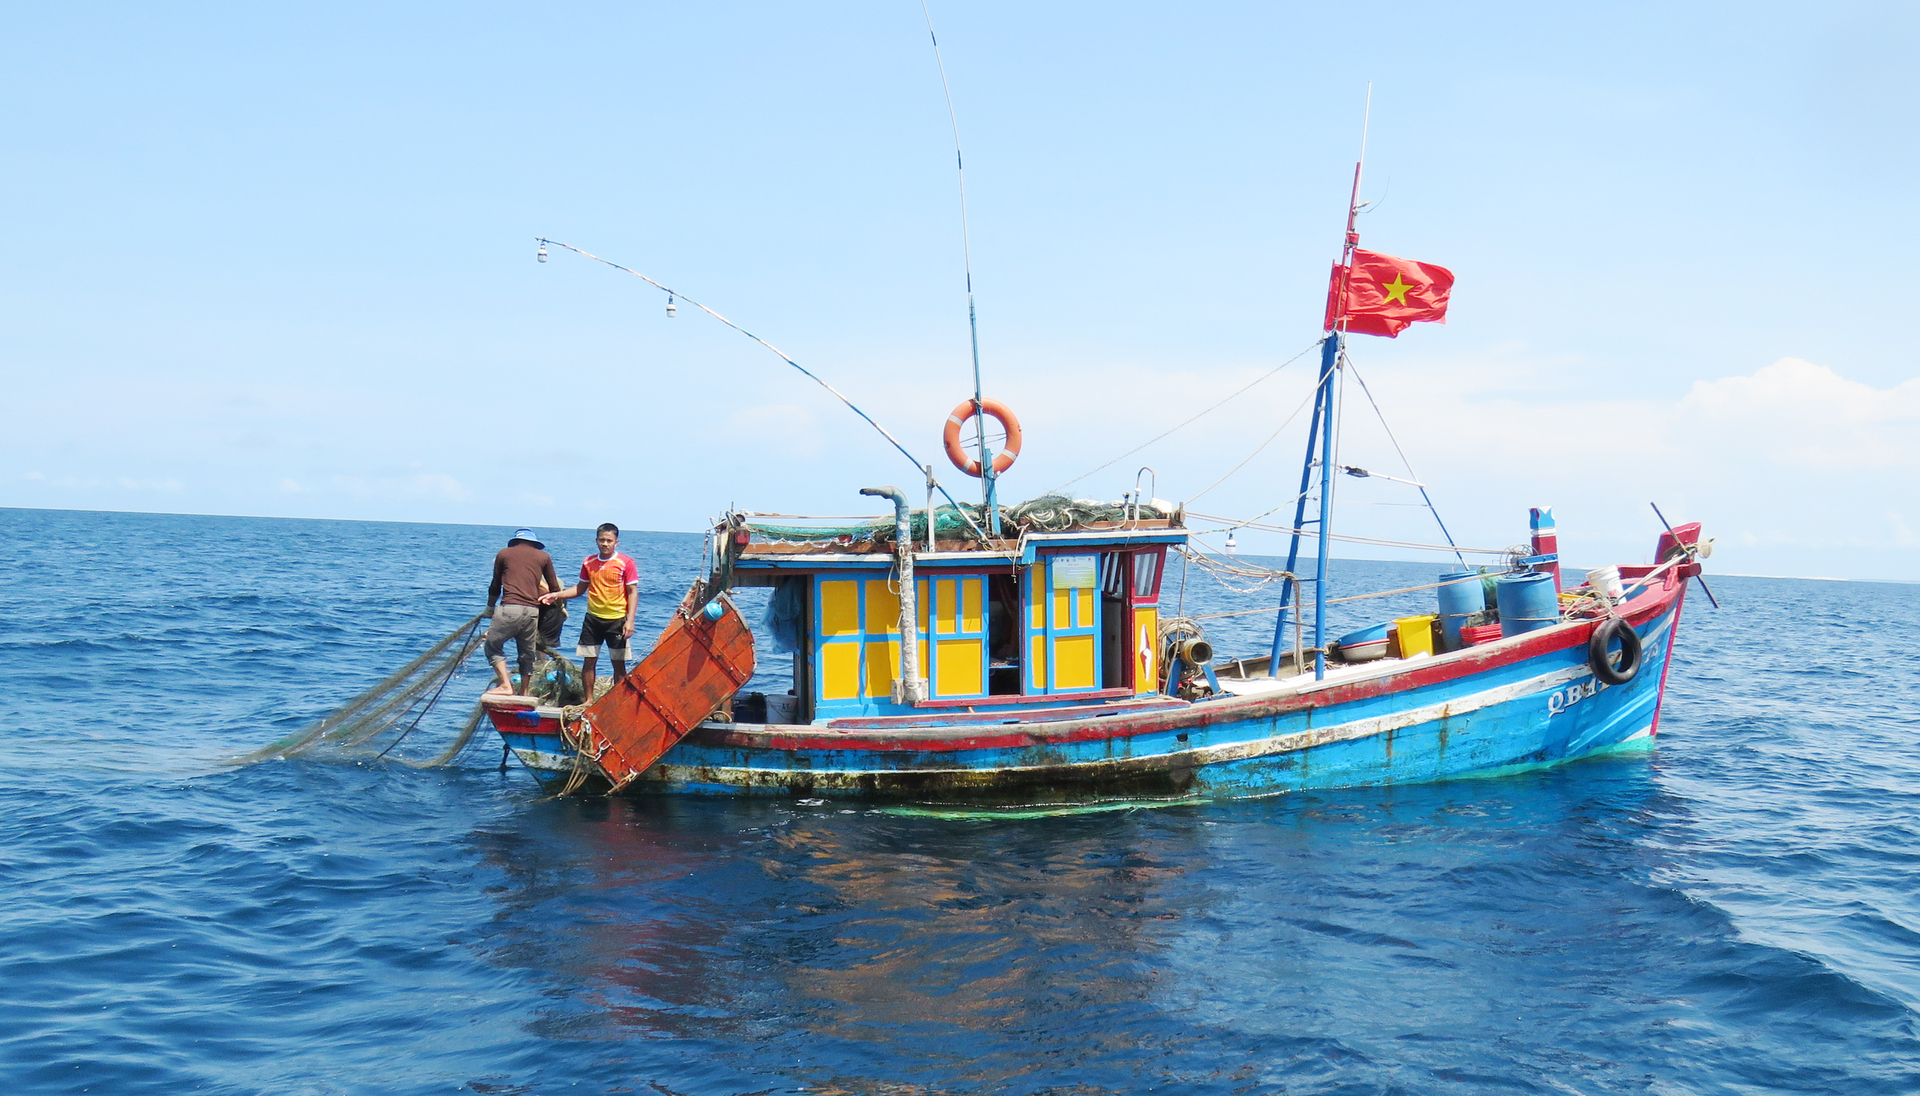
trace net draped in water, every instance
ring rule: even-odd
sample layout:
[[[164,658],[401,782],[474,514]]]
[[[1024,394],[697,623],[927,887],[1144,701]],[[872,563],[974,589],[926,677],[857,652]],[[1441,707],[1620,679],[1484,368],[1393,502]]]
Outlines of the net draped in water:
[[[426,717],[441,702],[485,640],[479,626],[488,614],[480,614],[465,622],[385,678],[302,730],[234,760],[235,765],[313,754],[385,757],[420,731],[433,729]],[[585,697],[578,669],[571,661],[554,651],[543,649],[534,669],[529,693],[544,702],[560,705],[579,704]],[[484,709],[476,703],[456,731],[451,742],[423,761],[396,754],[393,759],[415,767],[436,767],[450,763],[469,745],[480,724]]]

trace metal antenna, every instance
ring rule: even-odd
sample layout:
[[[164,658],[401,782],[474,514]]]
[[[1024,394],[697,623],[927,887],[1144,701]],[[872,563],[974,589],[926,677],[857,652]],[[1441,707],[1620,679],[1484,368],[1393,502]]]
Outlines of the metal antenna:
[[[985,411],[982,400],[982,388],[974,294],[971,278],[970,235],[964,178],[964,162],[955,106],[927,1],[921,0],[923,11],[948,107],[955,145],[963,240],[963,263],[967,296],[974,388],[973,398],[977,453],[981,466],[983,501],[989,508],[989,527],[997,536],[998,525],[992,457],[985,444]]]

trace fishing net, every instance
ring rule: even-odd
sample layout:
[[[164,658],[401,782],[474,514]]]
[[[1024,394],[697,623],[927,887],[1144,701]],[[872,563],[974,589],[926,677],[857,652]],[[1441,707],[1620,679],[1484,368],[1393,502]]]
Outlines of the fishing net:
[[[487,617],[482,614],[471,619],[375,685],[302,730],[233,760],[235,765],[314,754],[385,757],[422,726],[431,711],[444,699],[450,685],[461,677],[485,638],[479,626]],[[531,694],[544,703],[563,705],[583,703],[584,691],[578,667],[559,653],[544,649],[533,671]],[[439,767],[452,762],[469,745],[482,722],[483,708],[475,703],[448,746],[426,761],[397,756],[392,759],[417,768]]]
[[[1155,519],[1171,517],[1169,513],[1152,506],[1071,498],[1065,494],[1051,493],[1000,509],[1003,536],[1016,536],[1030,532],[1061,532],[1101,523],[1120,523],[1136,518]],[[792,525],[767,521],[749,514],[749,526],[760,540],[802,544],[870,544],[876,549],[892,548],[896,537],[896,523],[891,517],[856,523]],[[974,528],[985,529],[988,523],[987,508],[982,504],[962,503],[912,510],[909,516],[910,537],[922,543],[926,538],[930,519],[937,539],[975,538]]]

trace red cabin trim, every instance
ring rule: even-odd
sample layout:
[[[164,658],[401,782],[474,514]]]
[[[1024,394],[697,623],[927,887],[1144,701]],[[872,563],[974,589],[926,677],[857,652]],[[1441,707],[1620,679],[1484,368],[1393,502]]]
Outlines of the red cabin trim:
[[[1064,699],[1107,699],[1135,696],[1132,688],[1112,688],[1093,691],[1061,694],[999,694],[985,696],[922,700],[913,705],[917,709],[964,708],[969,710],[986,706],[1014,705],[1019,706],[1058,702]],[[883,719],[898,722],[911,722],[920,717],[909,715],[883,717],[847,717],[851,719]],[[829,726],[843,725],[847,720],[830,721]]]

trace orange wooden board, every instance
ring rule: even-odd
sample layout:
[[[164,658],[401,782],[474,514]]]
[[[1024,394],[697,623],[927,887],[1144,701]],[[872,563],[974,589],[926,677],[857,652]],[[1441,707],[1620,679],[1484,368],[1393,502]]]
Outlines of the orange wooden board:
[[[755,663],[753,639],[745,623],[731,604],[722,599],[723,613],[717,621],[697,612],[689,619],[683,606],[661,635],[651,652],[600,698],[584,709],[581,726],[589,750],[616,791],[640,775],[690,730],[730,699],[751,677]]]

